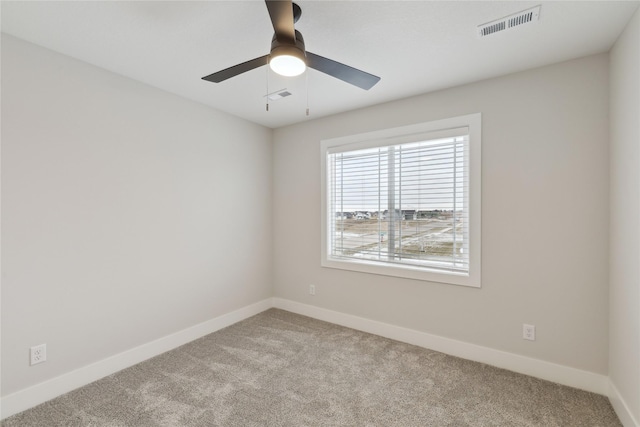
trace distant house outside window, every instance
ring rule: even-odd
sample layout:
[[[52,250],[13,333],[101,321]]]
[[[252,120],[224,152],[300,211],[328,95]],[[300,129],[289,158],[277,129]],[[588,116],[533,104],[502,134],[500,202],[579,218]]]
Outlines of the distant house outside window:
[[[414,125],[322,141],[322,266],[452,284],[480,287],[480,266],[481,114],[474,114]]]

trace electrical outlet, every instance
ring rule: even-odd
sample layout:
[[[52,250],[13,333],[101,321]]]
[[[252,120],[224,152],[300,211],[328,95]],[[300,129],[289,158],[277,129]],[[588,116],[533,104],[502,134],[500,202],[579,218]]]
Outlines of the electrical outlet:
[[[30,348],[30,365],[38,364],[46,361],[46,344],[42,344]]]
[[[523,324],[523,339],[528,340],[535,341],[535,325]]]
[[[315,285],[311,284],[310,286],[309,284],[309,294],[311,295],[315,295]]]

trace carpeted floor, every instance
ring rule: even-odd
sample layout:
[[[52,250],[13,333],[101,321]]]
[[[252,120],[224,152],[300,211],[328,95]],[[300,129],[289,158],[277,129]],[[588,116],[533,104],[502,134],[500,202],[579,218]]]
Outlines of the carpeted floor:
[[[342,327],[275,309],[271,309],[258,315],[9,418],[1,424],[6,427],[23,426],[296,426],[546,426],[621,426],[611,406],[605,397]]]

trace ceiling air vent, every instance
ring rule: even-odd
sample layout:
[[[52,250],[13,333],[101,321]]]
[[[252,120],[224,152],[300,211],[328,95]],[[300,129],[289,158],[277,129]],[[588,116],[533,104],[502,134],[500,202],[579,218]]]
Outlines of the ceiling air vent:
[[[286,89],[281,89],[277,91],[273,92],[270,93],[264,96],[265,97],[269,99],[270,101],[274,101],[279,100],[285,97],[290,96],[293,94],[290,92],[285,88]]]
[[[539,5],[532,8],[507,16],[503,18],[486,23],[478,26],[478,33],[480,37],[486,36],[518,26],[537,21],[539,17],[541,6]]]

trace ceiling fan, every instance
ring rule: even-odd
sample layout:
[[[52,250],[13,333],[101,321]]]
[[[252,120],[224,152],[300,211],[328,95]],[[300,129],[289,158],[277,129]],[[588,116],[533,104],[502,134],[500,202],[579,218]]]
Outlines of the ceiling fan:
[[[291,1],[265,0],[269,14],[275,33],[272,39],[270,54],[253,59],[211,74],[201,79],[218,83],[261,66],[268,64],[273,71],[284,76],[296,76],[302,74],[309,67],[366,90],[370,90],[381,78],[376,76],[305,50],[304,40],[301,33],[294,28],[294,24],[298,21],[302,12],[300,7]]]

